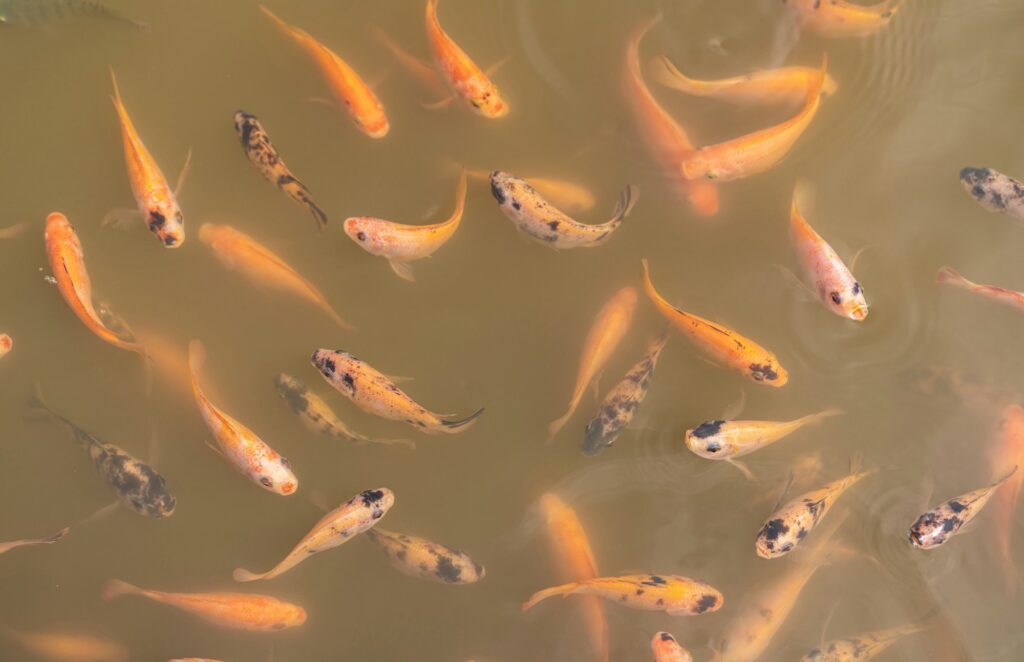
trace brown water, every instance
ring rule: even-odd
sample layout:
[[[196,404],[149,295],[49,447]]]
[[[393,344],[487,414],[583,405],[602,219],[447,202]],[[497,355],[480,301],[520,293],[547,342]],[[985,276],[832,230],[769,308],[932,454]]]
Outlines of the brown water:
[[[626,34],[656,3],[442,0],[439,15],[448,32],[483,66],[511,56],[495,77],[513,111],[501,121],[483,120],[456,106],[437,113],[420,108],[425,96],[368,34],[377,25],[425,56],[421,1],[279,3],[271,8],[327,43],[376,85],[393,127],[384,141],[366,139],[340,111],[308,101],[328,92],[307,58],[248,1],[117,2],[116,8],[153,24],[152,34],[87,19],[0,31],[3,225],[29,221],[27,233],[3,242],[2,330],[14,337],[14,350],[0,364],[0,540],[37,537],[71,524],[71,535],[57,545],[16,550],[0,558],[0,621],[15,629],[89,632],[125,643],[136,661],[198,654],[228,660],[592,660],[573,597],[520,612],[524,598],[559,579],[535,510],[540,494],[554,490],[578,511],[604,575],[651,572],[697,577],[720,588],[727,602],[718,613],[688,619],[608,605],[612,660],[648,660],[650,635],[666,628],[703,660],[752,587],[791,568],[800,556],[766,562],[753,554],[753,539],[798,459],[820,451],[821,471],[795,477],[799,490],[845,475],[852,455],[881,470],[842,498],[850,513],[838,538],[874,559],[837,562],[816,574],[761,660],[793,660],[819,643],[829,609],[828,640],[939,614],[938,626],[889,650],[886,660],[1024,660],[1021,600],[1009,598],[990,543],[993,521],[984,514],[958,538],[932,553],[910,549],[905,530],[927,506],[985,483],[998,409],[946,391],[923,395],[906,374],[930,364],[973,373],[999,394],[1022,390],[1018,312],[932,284],[936,268],[947,263],[980,280],[1024,290],[1019,264],[1020,228],[975,206],[956,180],[961,166],[989,166],[1020,176],[1024,5],[1017,0],[909,0],[888,30],[873,38],[830,41],[792,31],[778,1],[672,2],[642,47],[642,58],[667,53],[683,70],[708,79],[786,63],[816,64],[826,47],[838,86],[790,157],[766,174],[722,186],[720,216],[704,222],[678,204],[640,143],[618,86]],[[543,445],[547,423],[565,410],[587,329],[604,300],[625,284],[639,285],[641,256],[650,260],[656,285],[671,301],[742,331],[773,350],[791,373],[787,387],[768,390],[701,360],[683,337],[671,339],[634,427],[597,458],[580,454],[581,430],[597,405],[591,394],[553,445]],[[598,205],[581,219],[602,222],[626,182],[642,191],[636,211],[602,248],[557,253],[519,240],[482,182],[471,184],[463,227],[407,284],[343,236],[339,220],[364,213],[416,224],[443,217],[450,208],[456,164],[574,180],[595,191]],[[67,213],[81,236],[96,293],[135,328],[181,347],[199,337],[210,351],[204,382],[213,399],[291,460],[301,484],[287,499],[258,489],[207,448],[208,433],[187,390],[160,377],[147,398],[138,359],[90,335],[48,282],[41,222],[53,209]],[[377,485],[392,488],[398,499],[383,525],[458,547],[487,567],[487,577],[475,585],[449,587],[400,576],[366,539],[322,554],[276,580],[240,587],[230,579],[236,565],[263,570],[279,560],[321,515],[316,499],[332,505]],[[181,199],[190,236],[181,250],[164,250],[138,222],[128,232],[99,227],[110,209],[132,206],[106,67],[116,68],[126,105],[148,147],[172,180],[191,146],[195,161]],[[322,382],[308,362],[316,347],[349,349],[384,372],[415,378],[403,388],[436,412],[488,410],[474,429],[434,438],[359,412]],[[82,524],[113,495],[62,430],[22,419],[34,382],[57,409],[101,437],[155,463],[179,499],[170,519],[150,521],[123,508]],[[845,322],[803,297],[775,266],[796,267],[787,236],[789,195],[800,177],[817,191],[810,220],[846,259],[865,248],[856,270],[873,308],[865,324]],[[99,588],[111,577],[170,591],[251,590],[298,602],[310,612],[304,627],[273,635],[218,630],[186,614],[133,597],[103,604]],[[342,333],[320,312],[296,299],[259,289],[215,260],[196,230],[205,221],[232,223],[273,249],[318,286],[359,332]],[[686,451],[682,431],[728,412],[743,397],[743,418],[786,419],[835,405],[848,412],[748,458],[758,482]],[[283,157],[334,221],[319,237],[307,213],[259,178],[240,150],[231,119],[238,108],[259,115]],[[308,433],[272,388],[279,371],[294,373],[318,390],[353,428],[377,437],[416,436],[418,449],[356,447]],[[786,117],[777,110],[734,110],[655,87],[655,93],[702,145],[759,128]],[[599,380],[602,396],[636,360],[663,323],[643,296],[632,329]],[[21,649],[4,639],[0,659],[28,659]]]

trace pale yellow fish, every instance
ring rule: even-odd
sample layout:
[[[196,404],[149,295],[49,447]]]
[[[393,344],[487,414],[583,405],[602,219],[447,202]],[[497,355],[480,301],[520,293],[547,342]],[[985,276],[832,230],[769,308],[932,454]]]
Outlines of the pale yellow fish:
[[[874,34],[887,26],[902,4],[903,0],[885,0],[872,5],[857,4],[843,0],[781,0],[796,13],[801,26],[821,36],[833,38],[866,36]]]
[[[532,176],[523,177],[538,193],[548,200],[551,204],[568,213],[579,213],[588,211],[594,207],[596,201],[594,193],[589,189],[582,185],[572,181],[555,178]],[[489,181],[490,173],[476,170],[467,170],[467,175],[475,180]]]
[[[663,611],[673,616],[694,615],[715,612],[725,603],[722,594],[715,588],[703,582],[685,577],[672,575],[633,575],[614,577],[601,577],[563,584],[539,591],[523,604],[523,611],[550,597],[576,595],[595,595],[618,604],[636,609],[652,611]]]
[[[35,632],[19,631],[0,624],[0,634],[15,643],[35,659],[53,662],[127,662],[129,655],[127,648],[119,643],[88,634],[77,634],[57,632]]]
[[[7,354],[12,350],[13,346],[13,341],[9,334],[4,333],[0,335],[0,359]]]
[[[731,421],[717,420],[707,421],[685,432],[684,441],[688,449],[705,459],[722,460],[745,456],[777,441],[808,425],[815,424],[826,418],[841,415],[844,411],[837,409],[829,409],[788,421],[770,421],[748,420]]]
[[[435,582],[454,585],[475,583],[483,578],[486,573],[485,568],[474,561],[466,554],[456,549],[415,536],[388,531],[378,527],[367,531],[367,537],[383,551],[395,569],[408,576]]]
[[[54,534],[43,538],[29,539],[22,539],[5,542],[0,542],[0,554],[3,554],[11,550],[19,547],[46,544],[52,544],[58,542],[67,535],[70,530],[67,526]]]
[[[922,631],[926,627],[922,624],[909,624],[899,627],[873,631],[850,637],[831,641],[813,649],[801,658],[799,662],[866,662],[880,655],[905,636]]]

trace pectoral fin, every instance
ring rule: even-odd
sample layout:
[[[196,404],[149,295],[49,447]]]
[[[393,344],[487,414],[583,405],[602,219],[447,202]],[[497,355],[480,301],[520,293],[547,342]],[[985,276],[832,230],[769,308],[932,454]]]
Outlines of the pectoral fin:
[[[415,278],[412,266],[408,262],[393,260],[389,260],[389,264],[396,275],[403,279],[411,282],[415,282]]]

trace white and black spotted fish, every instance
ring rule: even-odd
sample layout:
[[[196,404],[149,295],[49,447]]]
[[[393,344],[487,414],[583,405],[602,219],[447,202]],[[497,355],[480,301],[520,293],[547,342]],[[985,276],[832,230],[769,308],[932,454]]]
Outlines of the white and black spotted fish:
[[[621,381],[609,392],[600,406],[596,416],[587,424],[582,445],[583,452],[588,455],[594,455],[614,443],[620,433],[632,420],[639,406],[645,398],[658,360],[668,338],[666,334],[651,342],[644,357],[630,369]]]
[[[964,494],[944,502],[920,516],[910,528],[909,539],[913,546],[922,549],[932,549],[942,545],[959,532],[963,525],[969,522],[980,513],[999,487],[1017,471],[1016,465],[1009,473],[991,485]]]
[[[25,26],[39,25],[56,20],[73,17],[83,17],[110,20],[127,24],[141,31],[149,31],[149,25],[144,22],[129,18],[114,11],[97,2],[90,0],[0,0],[0,25]]]
[[[74,439],[81,444],[92,460],[101,477],[113,488],[119,499],[136,513],[157,519],[168,517],[175,511],[176,499],[168,489],[164,478],[149,465],[133,457],[117,446],[103,442],[52,410],[37,394],[30,401],[30,415],[41,419],[46,418],[67,429]]]
[[[296,178],[278,155],[272,144],[270,139],[257,117],[240,110],[234,114],[235,127],[247,156],[263,177],[273,183],[291,199],[306,207],[312,214],[317,224],[318,230],[322,231],[327,223],[327,215],[313,200],[310,192],[303,183]]]
[[[581,247],[593,247],[605,242],[632,210],[638,198],[638,189],[630,184],[621,193],[611,219],[603,224],[590,225],[577,222],[543,198],[527,181],[502,171],[495,171],[490,174],[491,192],[505,216],[511,220],[517,229],[533,240],[556,249],[565,249]]]
[[[414,536],[387,531],[377,527],[366,532],[367,537],[379,547],[386,554],[394,568],[405,575],[425,580],[454,585],[475,583],[485,576],[485,569],[464,553],[456,549]]]
[[[1024,222],[1024,182],[1015,179],[989,168],[965,167],[960,172],[960,180],[965,190],[984,208],[989,211],[1004,213],[1017,220]]]

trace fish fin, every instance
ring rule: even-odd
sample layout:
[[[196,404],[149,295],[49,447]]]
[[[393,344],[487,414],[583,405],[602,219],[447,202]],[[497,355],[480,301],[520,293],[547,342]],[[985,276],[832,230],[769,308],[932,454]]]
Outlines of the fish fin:
[[[567,412],[557,419],[551,422],[548,427],[548,436],[546,440],[546,444],[551,444],[555,438],[574,413],[576,408],[570,408]]]
[[[77,523],[77,526],[85,526],[101,520],[107,517],[117,510],[120,504],[120,501],[116,500],[100,508]]]
[[[659,55],[651,59],[647,68],[648,74],[651,80],[665,87],[693,94],[700,86],[698,82],[682,74],[670,59],[664,55]]]
[[[446,109],[455,99],[455,95],[450,95],[438,101],[430,102],[420,102],[420,105],[425,109],[431,111],[436,111]]]
[[[118,579],[110,579],[104,586],[101,592],[101,599],[108,601],[115,598],[126,595],[135,595],[142,594],[143,590],[136,586]]]
[[[221,457],[226,459],[226,457],[222,449],[221,449],[207,439],[204,439],[204,444],[216,453]]]
[[[330,503],[326,494],[320,490],[311,490],[307,492],[309,500],[315,507],[325,512],[331,511],[333,507]]]
[[[263,578],[265,574],[255,573],[239,567],[233,570],[233,579],[237,582],[250,582],[259,580]]]
[[[626,218],[631,212],[637,203],[639,195],[639,188],[633,185],[627,185],[621,192],[612,216],[612,222],[619,222]]]
[[[40,544],[52,544],[57,542],[67,536],[70,531],[70,527],[65,527],[48,537],[38,539],[36,542]]]
[[[870,247],[870,245],[864,245],[856,252],[851,260],[848,268],[852,272],[855,270],[860,259],[866,250],[867,251]]]
[[[739,396],[737,400],[726,407],[722,413],[721,419],[727,421],[737,419],[745,408],[747,400],[745,390],[741,387]]]
[[[967,287],[974,285],[974,283],[963,276],[957,271],[951,267],[942,265],[936,273],[935,282],[941,284],[949,284]]]
[[[484,407],[480,409],[468,416],[462,419],[453,420],[449,419],[442,419],[441,423],[446,432],[450,432],[452,433],[459,432],[471,426],[485,411]]]
[[[387,260],[394,273],[404,280],[411,282],[415,282],[414,270],[412,266],[409,262],[391,259]]]
[[[579,586],[579,582],[571,582],[541,590],[533,594],[522,606],[522,611],[527,611],[538,603],[550,597],[561,595],[565,597],[573,590]]]
[[[780,264],[772,265],[782,274],[785,279],[789,281],[790,285],[796,287],[802,298],[812,301],[817,299],[817,294],[801,279],[790,269]]]
[[[748,481],[757,481],[756,477],[746,464],[733,458],[727,458],[725,461],[740,471]]]
[[[778,511],[784,502],[790,491],[795,481],[795,473],[790,469],[787,480],[779,497],[771,510],[774,512]]]
[[[188,173],[189,173],[192,159],[192,148],[190,146],[187,152],[186,159],[180,172],[173,192],[175,197],[179,195],[186,181]]]
[[[337,108],[337,104],[332,100],[321,97],[307,97],[306,100],[312,103],[315,103],[320,105],[324,105],[332,109]]]
[[[325,212],[312,200],[307,197],[304,201],[305,206],[307,207],[313,216],[317,225],[318,232],[322,233],[328,224],[328,218]]]
[[[822,625],[820,643],[818,644],[823,645],[826,641],[826,634],[835,612],[840,603],[838,601],[833,603]]]
[[[28,228],[29,224],[26,220],[23,222],[17,223],[0,229],[0,239],[9,239],[20,235]]]
[[[124,208],[115,208],[106,213],[100,221],[100,225],[105,228],[110,227],[120,230],[125,230],[129,229],[142,219],[142,214],[138,209]]]
[[[506,64],[512,59],[512,55],[509,54],[492,64],[485,70],[485,74],[489,77],[491,77],[497,73]]]
[[[323,301],[324,310],[331,318],[342,330],[350,332],[356,331],[356,327],[343,318],[325,301]]]

